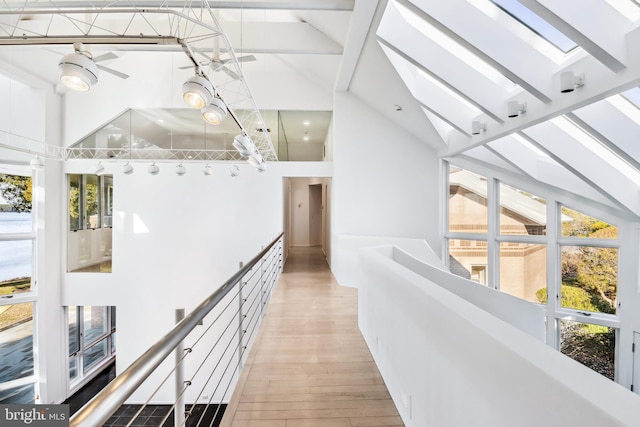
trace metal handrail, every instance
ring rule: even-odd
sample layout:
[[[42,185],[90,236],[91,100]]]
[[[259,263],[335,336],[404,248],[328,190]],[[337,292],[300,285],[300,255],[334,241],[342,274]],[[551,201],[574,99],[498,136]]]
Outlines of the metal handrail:
[[[230,278],[225,283],[206,299],[162,338],[152,346],[90,401],[70,418],[70,427],[92,427],[103,425],[171,353],[212,310],[271,249],[283,237],[283,232],[264,249]]]

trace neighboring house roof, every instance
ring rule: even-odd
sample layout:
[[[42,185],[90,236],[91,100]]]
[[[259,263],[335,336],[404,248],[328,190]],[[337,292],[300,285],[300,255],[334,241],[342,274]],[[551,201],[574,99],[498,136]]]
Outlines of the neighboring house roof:
[[[514,188],[507,185],[501,186],[500,201],[501,207],[505,208],[537,224],[543,225],[547,223],[546,214],[546,205],[537,200]],[[459,186],[486,199],[487,197],[487,182],[486,178],[466,170],[461,169],[453,172],[449,176],[450,185]],[[573,221],[572,217],[562,214],[562,222]]]

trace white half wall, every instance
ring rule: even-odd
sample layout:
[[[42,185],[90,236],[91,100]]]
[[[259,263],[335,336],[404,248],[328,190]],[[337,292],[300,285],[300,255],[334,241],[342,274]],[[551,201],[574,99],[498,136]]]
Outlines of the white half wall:
[[[341,285],[355,286],[358,266],[352,261],[357,259],[357,249],[346,245],[341,241],[342,236],[351,235],[424,239],[439,254],[441,245],[438,228],[438,163],[437,153],[425,143],[391,121],[350,93],[337,93],[333,116],[334,166],[332,217],[332,251],[331,266],[334,276]]]

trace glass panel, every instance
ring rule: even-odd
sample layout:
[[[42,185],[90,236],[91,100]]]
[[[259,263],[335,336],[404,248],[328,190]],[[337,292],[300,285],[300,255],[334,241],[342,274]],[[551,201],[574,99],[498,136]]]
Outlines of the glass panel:
[[[640,87],[636,87],[621,93],[628,101],[632,103],[638,108],[640,108]]]
[[[103,219],[102,221],[103,227],[112,227],[113,205],[113,176],[103,176],[103,192],[102,196],[103,200]]]
[[[89,369],[90,369],[104,358],[107,356],[107,339],[105,338],[97,343],[93,346],[86,350],[83,356],[83,368],[85,375]]]
[[[85,203],[86,205],[85,210],[86,214],[87,226],[88,229],[94,229],[101,227],[99,215],[100,210],[99,189],[99,177],[95,175],[86,175]]]
[[[107,313],[107,307],[99,306],[83,306],[83,324],[84,330],[83,341],[85,345],[89,344],[108,332]]]
[[[546,235],[546,226],[547,222],[546,207],[546,200],[538,197],[526,192],[504,184],[500,184],[500,234],[507,235]]]
[[[615,329],[608,327],[565,320],[560,320],[561,348],[561,352],[613,381],[615,367],[614,363],[615,357]]]
[[[487,242],[483,241],[462,240],[452,239],[449,242],[449,254],[450,252],[449,265],[450,271],[454,274],[476,282],[485,285],[487,284],[487,269],[488,261]]]
[[[460,168],[454,166],[450,166],[449,179],[449,189],[450,193],[449,202],[449,232],[477,233],[486,233],[488,226],[487,191],[487,182],[486,178]]]
[[[0,391],[0,404],[24,404],[33,403],[35,400],[35,386],[36,385],[32,384],[25,385]]]
[[[520,3],[516,0],[490,0],[501,9],[528,28],[548,41],[563,52],[567,53],[578,46],[576,43],[567,37],[560,31],[525,6]]]
[[[0,242],[0,296],[5,295],[9,295],[31,291],[31,276],[32,272],[33,244],[32,240],[19,240],[17,241],[4,241]]]
[[[69,359],[69,379],[71,380],[75,379],[78,375],[78,356]]]
[[[32,219],[31,212],[15,212],[5,211],[2,209],[12,209],[7,205],[1,204],[1,198],[0,200],[0,234],[7,234],[28,233],[32,233]]]
[[[589,238],[616,239],[618,236],[618,230],[616,226],[566,207],[562,206],[561,210],[562,216],[562,237],[582,237]]]
[[[30,213],[32,208],[32,178],[29,176],[24,176],[5,174],[0,173],[0,213],[24,213],[24,215],[16,215],[12,217],[2,216],[0,220],[0,233],[8,233],[31,232],[31,217]],[[23,222],[19,224],[7,222],[10,219]],[[3,227],[10,227],[5,231]]]
[[[70,231],[79,230],[83,228],[82,217],[82,202],[81,198],[82,192],[82,175],[69,175],[69,186],[68,190],[69,204],[69,227]]]
[[[78,317],[79,313],[76,306],[68,306],[68,323],[69,345],[69,355],[80,350],[80,342],[79,337],[80,331],[78,325]]]
[[[616,314],[617,292],[618,258],[618,249],[614,248],[591,247],[585,246],[563,246],[562,251],[562,295],[561,306],[582,311],[599,312]]]
[[[546,245],[505,242],[500,242],[500,290],[511,295],[536,303],[546,302]]]
[[[33,303],[24,303],[19,304],[0,306],[0,382],[4,382],[30,376],[34,374],[33,329]]]

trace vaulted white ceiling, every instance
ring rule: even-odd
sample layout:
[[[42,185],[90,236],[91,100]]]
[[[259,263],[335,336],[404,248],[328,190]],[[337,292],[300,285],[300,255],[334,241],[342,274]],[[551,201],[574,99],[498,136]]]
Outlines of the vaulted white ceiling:
[[[640,73],[640,5],[632,0],[451,0],[439,2],[424,0],[389,0],[377,31],[379,44],[410,91],[440,134],[440,141],[434,145],[442,157],[451,161],[473,162],[535,182],[573,193],[613,209],[630,218],[640,217]],[[561,91],[562,72],[573,72],[575,76],[568,92]],[[510,114],[508,104],[515,101],[519,106],[516,113]]]

